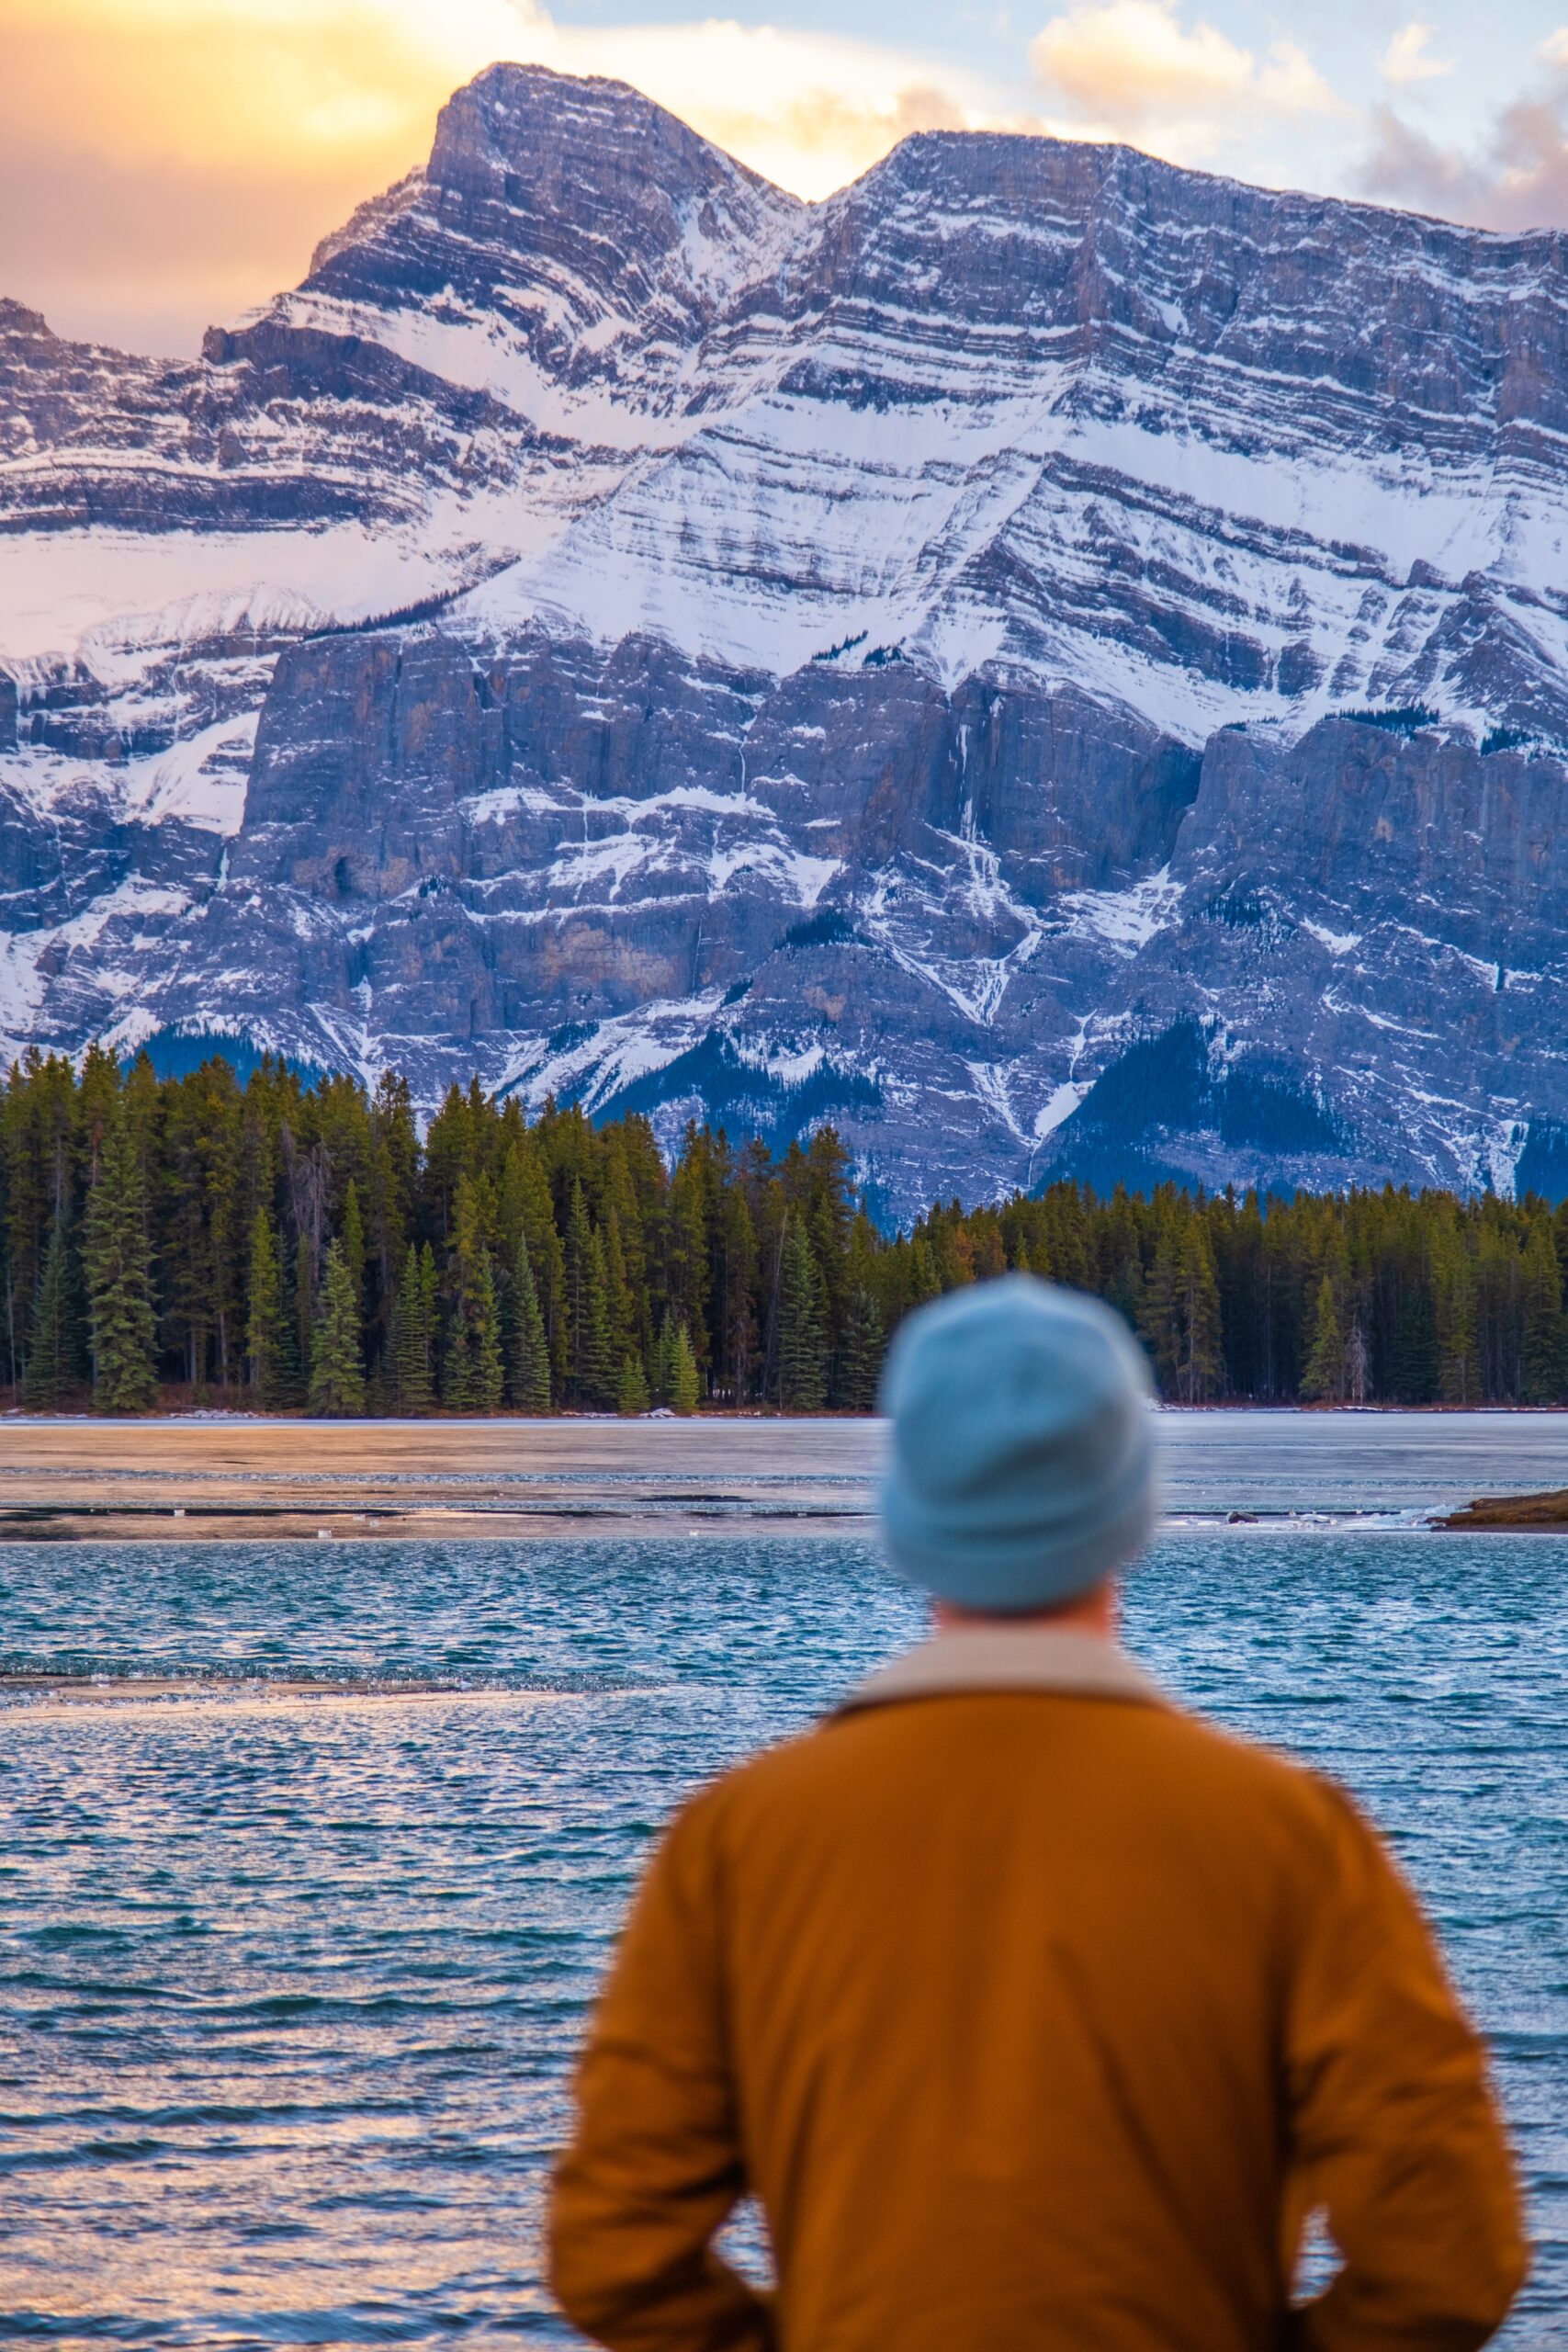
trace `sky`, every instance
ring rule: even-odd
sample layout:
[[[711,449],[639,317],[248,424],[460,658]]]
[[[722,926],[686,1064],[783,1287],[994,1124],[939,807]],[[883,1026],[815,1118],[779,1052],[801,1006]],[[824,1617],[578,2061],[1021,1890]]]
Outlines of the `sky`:
[[[761,0],[720,17],[676,15],[674,0],[0,0],[0,293],[39,309],[60,333],[159,354],[195,351],[205,324],[231,320],[305,274],[314,244],[358,203],[424,160],[438,107],[454,87],[501,57],[629,80],[773,179],[814,198],[854,178],[910,130],[933,127],[1021,130],[1070,138],[1122,140],[1176,163],[1273,185],[1385,202],[1503,230],[1568,223],[1568,0],[1300,0],[1292,7],[1259,0]]]

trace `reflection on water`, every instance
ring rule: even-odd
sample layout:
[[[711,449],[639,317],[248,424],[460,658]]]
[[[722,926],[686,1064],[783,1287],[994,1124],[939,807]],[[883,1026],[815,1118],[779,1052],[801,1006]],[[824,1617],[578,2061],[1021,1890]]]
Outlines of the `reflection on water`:
[[[539,2199],[581,2018],[646,1840],[682,1790],[747,1748],[795,1727],[916,1628],[917,1611],[858,1543],[738,1539],[633,1544],[0,1548],[0,1669],[194,1678],[222,1693],[68,1706],[35,1698],[0,1713],[0,2098],[7,2240],[0,2258],[0,2337],[69,2345],[549,2344],[566,2340],[538,2283]],[[1540,2266],[1511,2345],[1568,2344],[1568,1939],[1561,1900],[1568,1855],[1567,1637],[1559,1600],[1568,1549],[1553,1539],[1241,1530],[1169,1537],[1131,1591],[1134,1644],[1190,1699],[1343,1775],[1387,1826],[1443,1924],[1458,1974],[1493,2031],[1512,2120],[1532,2180]],[[369,1685],[335,1695],[281,1688],[299,1677]]]

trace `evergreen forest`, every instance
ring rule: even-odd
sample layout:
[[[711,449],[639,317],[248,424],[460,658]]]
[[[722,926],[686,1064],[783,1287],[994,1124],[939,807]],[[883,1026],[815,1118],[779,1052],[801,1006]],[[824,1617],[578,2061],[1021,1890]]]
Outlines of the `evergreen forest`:
[[[130,1413],[207,1406],[318,1415],[744,1409],[870,1411],[888,1337],[912,1307],[956,1286],[1020,1268],[1102,1296],[1124,1316],[1147,1350],[1161,1394],[1175,1401],[1555,1404],[1568,1397],[1562,1272],[1568,1264],[1568,1204],[1387,1190],[1279,1200],[1178,1191],[1100,1198],[1072,1182],[971,1209],[939,1203],[907,1233],[887,1236],[865,1211],[843,1145],[829,1126],[782,1151],[690,1125],[671,1166],[639,1114],[597,1126],[577,1108],[549,1104],[531,1122],[519,1102],[454,1088],[422,1135],[406,1082],[389,1073],[372,1093],[344,1075],[310,1084],[266,1057],[242,1085],[224,1058],[161,1080],[144,1055],[127,1069],[96,1047],[82,1064],[29,1052],[0,1091],[1,1383],[15,1408]]]

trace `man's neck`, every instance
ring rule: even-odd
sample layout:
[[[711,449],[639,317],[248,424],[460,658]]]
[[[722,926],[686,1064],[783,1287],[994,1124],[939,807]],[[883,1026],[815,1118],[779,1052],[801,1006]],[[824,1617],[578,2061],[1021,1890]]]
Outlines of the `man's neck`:
[[[965,1610],[939,1598],[931,1606],[934,1632],[1050,1630],[1087,1634],[1114,1644],[1119,1638],[1120,1617],[1118,1590],[1115,1579],[1108,1577],[1083,1594],[1052,1609],[1025,1612],[979,1612]]]

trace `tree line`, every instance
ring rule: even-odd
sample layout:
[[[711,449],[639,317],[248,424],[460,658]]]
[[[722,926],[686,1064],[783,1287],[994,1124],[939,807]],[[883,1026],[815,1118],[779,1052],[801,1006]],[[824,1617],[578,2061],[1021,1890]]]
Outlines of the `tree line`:
[[[1568,1205],[1389,1189],[1283,1200],[1160,1189],[1103,1199],[1071,1182],[990,1205],[937,1204],[903,1234],[888,1235],[868,1215],[841,1141],[829,1126],[782,1151],[691,1125],[671,1166],[639,1114],[596,1126],[578,1107],[550,1103],[531,1122],[518,1100],[453,1088],[422,1136],[406,1081],[388,1073],[372,1092],[344,1075],[307,1085],[282,1062],[265,1057],[243,1085],[225,1058],[161,1080],[144,1055],[127,1069],[95,1046],[81,1064],[28,1052],[0,1090],[0,1384],[23,1408],[138,1412],[186,1404],[331,1415],[733,1408],[870,1411],[889,1336],[910,1309],[957,1286],[1020,1268],[1106,1298],[1144,1340],[1162,1395],[1175,1401],[1553,1404],[1568,1398]]]

